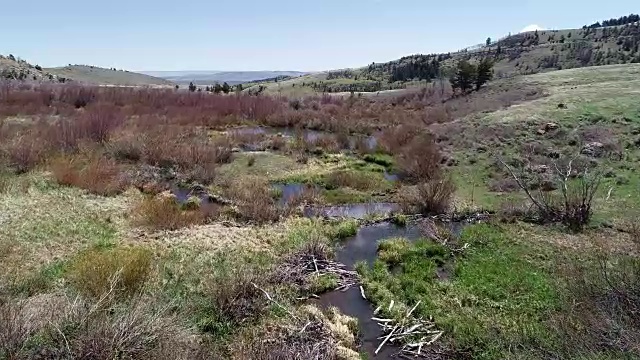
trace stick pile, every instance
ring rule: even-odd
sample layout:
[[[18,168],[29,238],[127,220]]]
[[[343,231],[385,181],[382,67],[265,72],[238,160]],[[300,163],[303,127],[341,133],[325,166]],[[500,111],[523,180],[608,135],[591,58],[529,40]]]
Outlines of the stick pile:
[[[422,301],[419,301],[413,308],[408,311],[404,318],[398,321],[394,319],[389,319],[373,317],[372,320],[376,321],[385,335],[378,338],[382,341],[374,353],[377,354],[383,347],[386,343],[402,343],[404,344],[401,350],[402,354],[409,355],[416,357],[427,357],[428,353],[421,351],[425,348],[433,344],[443,335],[443,331],[435,330],[435,324],[432,320],[418,319],[411,317],[412,314]],[[389,312],[393,309],[394,301],[392,300],[388,308]],[[380,307],[373,312],[376,314],[380,311]],[[416,339],[415,341],[409,341]]]
[[[302,286],[308,282],[310,276],[318,276],[330,274],[335,275],[338,280],[338,286],[335,290],[345,291],[359,283],[357,272],[346,269],[346,265],[331,260],[323,246],[316,245],[303,250],[289,257],[278,270],[278,280],[284,282],[294,283]]]

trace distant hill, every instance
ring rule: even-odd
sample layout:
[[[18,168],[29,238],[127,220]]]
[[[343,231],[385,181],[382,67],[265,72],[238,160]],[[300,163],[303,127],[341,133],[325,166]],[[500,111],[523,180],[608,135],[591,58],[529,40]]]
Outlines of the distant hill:
[[[186,85],[192,82],[197,85],[212,85],[217,82],[222,83],[226,82],[231,85],[250,82],[254,82],[259,80],[270,79],[284,76],[293,77],[301,76],[308,73],[296,71],[146,71],[145,74],[162,78],[168,80],[177,84]]]
[[[4,56],[0,55],[0,79],[5,79],[25,81],[52,82],[66,81],[63,79],[59,79],[57,76],[46,71],[37,65],[33,65],[24,60],[18,58],[13,55]]]
[[[473,46],[463,50],[446,54],[412,55],[384,63],[374,63],[362,68],[337,70],[307,75],[291,80],[254,84],[245,91],[275,92],[290,95],[300,95],[325,92],[332,93],[351,92],[374,92],[400,89],[443,78],[448,78],[456,61],[463,59],[474,61],[488,57],[495,62],[494,71],[497,78],[582,67],[617,64],[640,63],[640,22],[631,22],[625,24],[598,28],[599,23],[578,29],[533,31],[511,35],[489,44]]]
[[[109,69],[86,65],[70,65],[65,67],[49,68],[43,70],[57,76],[67,78],[80,83],[94,85],[109,85],[132,86],[171,86],[175,85],[170,81],[160,78],[124,70]]]

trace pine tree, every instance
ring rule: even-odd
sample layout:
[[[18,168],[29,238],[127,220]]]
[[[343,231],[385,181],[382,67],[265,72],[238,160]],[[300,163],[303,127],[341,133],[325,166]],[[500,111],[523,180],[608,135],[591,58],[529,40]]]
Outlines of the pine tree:
[[[221,89],[225,94],[228,94],[230,92],[231,88],[227,82],[224,82]]]
[[[476,70],[475,83],[476,90],[478,90],[487,82],[493,78],[493,62],[489,58],[485,58],[480,61],[478,65]]]
[[[457,65],[456,72],[450,80],[452,86],[454,90],[459,89],[463,93],[467,92],[473,88],[474,80],[476,76],[476,67],[465,60],[460,60]]]
[[[189,87],[189,91],[191,92],[195,92],[197,87],[196,86],[193,82],[190,82]]]

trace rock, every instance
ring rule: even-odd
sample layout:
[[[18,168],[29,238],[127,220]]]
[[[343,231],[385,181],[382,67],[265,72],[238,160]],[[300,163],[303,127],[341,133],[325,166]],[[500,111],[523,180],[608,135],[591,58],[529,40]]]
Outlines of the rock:
[[[547,165],[541,164],[543,165],[536,165],[531,167],[531,170],[536,173],[540,174],[545,173],[549,170],[549,166]]]
[[[566,104],[562,103],[560,103],[556,106],[560,109],[565,109],[567,108]]]
[[[584,145],[581,151],[581,155],[582,154],[593,157],[601,157],[604,153],[604,146],[602,143],[598,142],[591,142],[589,143]]]
[[[546,192],[553,191],[557,189],[558,189],[558,185],[553,181],[549,180],[543,180],[540,184],[540,188],[541,190]]]
[[[541,135],[543,135],[549,132],[551,132],[556,130],[560,127],[559,126],[557,123],[551,122],[547,122],[542,128],[538,129],[537,133]]]

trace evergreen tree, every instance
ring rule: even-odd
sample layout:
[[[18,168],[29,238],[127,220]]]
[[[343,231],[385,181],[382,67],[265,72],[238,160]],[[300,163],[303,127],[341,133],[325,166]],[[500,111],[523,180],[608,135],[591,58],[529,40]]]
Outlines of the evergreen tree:
[[[491,39],[489,36],[486,41],[486,46],[490,46],[491,44]]]
[[[191,92],[195,92],[197,87],[196,86],[193,82],[190,82],[189,87],[189,91]]]
[[[214,93],[219,94],[221,91],[222,93],[222,87],[219,83],[215,83],[214,88]]]
[[[474,80],[476,77],[476,67],[468,62],[467,60],[460,60],[457,65],[456,72],[450,80],[452,86],[454,90],[459,89],[463,93],[467,92],[473,88]]]
[[[493,78],[493,62],[489,58],[485,58],[481,60],[477,66],[476,72],[475,83],[476,90],[478,90],[487,82]]]
[[[221,89],[225,94],[228,94],[230,92],[231,88],[227,82],[224,82]]]

